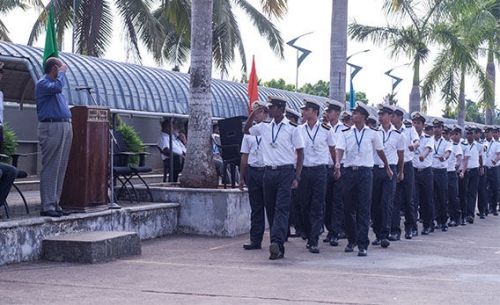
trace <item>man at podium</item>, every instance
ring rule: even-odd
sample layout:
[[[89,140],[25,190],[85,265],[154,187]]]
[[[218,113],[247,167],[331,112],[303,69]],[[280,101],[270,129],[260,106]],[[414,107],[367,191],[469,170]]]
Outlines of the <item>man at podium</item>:
[[[40,178],[41,212],[41,216],[59,217],[64,215],[59,203],[69,156],[73,134],[71,123],[71,114],[65,96],[63,95],[64,79],[67,66],[56,58],[48,58],[44,67],[44,76],[37,83],[35,89],[35,95],[38,120],[38,134],[41,150],[42,164]]]

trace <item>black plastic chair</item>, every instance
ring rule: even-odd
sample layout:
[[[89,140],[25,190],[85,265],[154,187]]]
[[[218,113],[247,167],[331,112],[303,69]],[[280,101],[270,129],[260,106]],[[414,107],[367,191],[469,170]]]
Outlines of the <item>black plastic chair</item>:
[[[13,154],[11,155],[12,161],[12,166],[16,168],[17,170],[17,175],[16,180],[20,179],[24,179],[28,177],[28,173],[23,170],[18,169],[18,163],[19,157],[25,157],[28,155],[24,154]],[[16,184],[14,181],[13,188],[18,192],[22,199],[26,210],[26,213],[29,214],[29,209],[26,198],[25,197],[23,193]]]

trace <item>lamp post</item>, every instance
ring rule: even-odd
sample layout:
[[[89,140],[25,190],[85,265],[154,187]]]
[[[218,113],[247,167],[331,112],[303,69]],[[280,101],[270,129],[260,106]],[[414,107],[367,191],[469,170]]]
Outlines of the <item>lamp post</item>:
[[[305,59],[312,51],[295,45],[295,42],[302,37],[312,34],[314,32],[310,32],[301,35],[287,42],[287,46],[288,45],[296,49],[297,58],[296,69],[296,77],[295,90],[297,93],[298,89],[298,81],[299,67],[301,64]]]
[[[353,80],[356,75],[362,68],[362,67],[348,62],[353,57],[362,53],[365,53],[370,51],[370,49],[366,49],[366,50],[359,51],[352,54],[346,58],[346,64],[351,68],[350,79],[350,96],[349,103],[350,109],[353,109],[355,105],[355,91],[353,85]]]
[[[391,95],[395,96],[394,95],[395,90],[399,84],[400,84],[403,79],[394,75],[391,74],[394,70],[404,66],[408,66],[410,64],[409,63],[401,65],[400,65],[393,68],[383,73],[392,79]]]

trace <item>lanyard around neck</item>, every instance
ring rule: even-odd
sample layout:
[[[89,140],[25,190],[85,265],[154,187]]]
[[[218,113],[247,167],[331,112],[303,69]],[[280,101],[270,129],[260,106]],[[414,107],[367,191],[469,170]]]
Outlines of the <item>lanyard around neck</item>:
[[[366,130],[364,127],[361,133],[361,135],[358,141],[357,130],[358,129],[354,128],[354,132],[355,138],[358,148],[358,154],[360,151],[361,144]]]
[[[319,124],[318,124],[315,132],[313,137],[312,138],[309,132],[309,127],[306,123],[306,131],[309,138],[312,142],[313,145],[319,130]]]
[[[437,149],[435,143],[434,144],[434,150],[436,155],[438,154],[439,148],[442,142],[443,138],[440,138],[440,140],[438,144]]]
[[[276,124],[273,121],[272,128],[272,142],[273,144],[276,143],[278,136],[283,125],[283,123],[281,122],[279,123],[279,127],[277,132],[275,136],[274,133],[274,128]]]

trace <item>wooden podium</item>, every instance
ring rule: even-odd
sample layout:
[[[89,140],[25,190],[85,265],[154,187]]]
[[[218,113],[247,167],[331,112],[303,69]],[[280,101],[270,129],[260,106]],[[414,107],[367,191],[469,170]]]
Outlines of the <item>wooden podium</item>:
[[[60,205],[65,210],[83,212],[108,208],[108,193],[109,153],[110,144],[109,123],[110,110],[106,108],[95,106],[76,106],[71,109],[72,119],[73,138],[70,155],[63,186]]]

